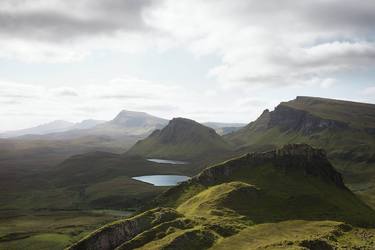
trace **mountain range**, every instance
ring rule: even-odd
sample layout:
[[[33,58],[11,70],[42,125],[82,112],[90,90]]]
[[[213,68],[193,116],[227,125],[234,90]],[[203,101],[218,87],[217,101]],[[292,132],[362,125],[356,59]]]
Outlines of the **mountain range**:
[[[169,120],[150,115],[144,112],[141,112],[122,110],[115,118],[109,121],[89,119],[76,123],[62,120],[58,120],[25,129],[4,132],[0,134],[0,138],[12,138],[17,137],[45,139],[69,139],[95,135],[110,136],[116,137],[125,135],[140,136],[148,135],[156,129],[162,129],[168,122]],[[246,125],[241,123],[231,123],[207,122],[203,125],[215,129],[221,135],[235,131]]]
[[[306,143],[326,150],[329,158],[343,175],[346,183],[352,190],[365,197],[366,200],[375,206],[375,201],[372,197],[375,192],[375,150],[375,105],[338,100],[312,97],[297,97],[296,99],[288,102],[284,102],[277,106],[273,111],[265,110],[258,119],[239,130],[223,137],[231,143],[239,150],[247,150],[257,148],[275,148],[290,143]]]
[[[43,135],[55,133],[61,133],[67,131],[74,130],[89,129],[94,127],[106,121],[96,120],[89,119],[91,120],[84,120],[78,123],[74,123],[62,120],[58,120],[50,122],[45,124],[39,125],[35,127],[24,129],[12,131],[4,132],[0,134],[0,138],[9,138],[22,136],[33,135]]]
[[[265,110],[258,119],[244,126],[240,124],[201,123],[185,118],[175,118],[169,121],[140,112],[123,111],[112,120],[84,129],[76,129],[37,135],[27,135],[0,140],[0,180],[1,210],[59,210],[118,209],[131,208],[138,211],[133,217],[115,222],[101,228],[74,244],[71,249],[206,249],[258,249],[372,249],[375,237],[375,231],[366,227],[375,227],[375,132],[375,105],[314,97],[298,97],[294,100],[280,103],[273,111]],[[153,185],[133,178],[147,175],[181,175],[193,178],[172,188]],[[167,164],[149,159],[159,160],[172,160]],[[184,161],[184,164],[174,164],[174,160]]]

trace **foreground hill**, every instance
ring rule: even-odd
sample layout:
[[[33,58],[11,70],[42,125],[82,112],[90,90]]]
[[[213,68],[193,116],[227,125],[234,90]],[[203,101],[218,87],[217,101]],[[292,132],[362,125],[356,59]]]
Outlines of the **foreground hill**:
[[[345,181],[353,191],[357,192],[362,195],[371,204],[375,207],[375,165],[375,104],[358,103],[345,101],[311,97],[297,97],[296,99],[288,102],[284,102],[277,106],[274,111],[265,110],[259,118],[245,127],[233,133],[226,135],[225,138],[238,148],[247,149],[263,147],[274,148],[289,143],[307,143],[317,147],[324,148],[327,152],[329,158],[343,174]]]
[[[186,160],[190,160],[205,157],[206,158],[215,154],[226,152],[229,150],[230,146],[216,133],[214,129],[205,126],[192,120],[181,118],[175,118],[170,121],[168,125],[161,130],[154,131],[150,136],[143,140],[137,142],[127,153],[129,155],[138,155],[153,158],[160,158]]]
[[[372,249],[374,243],[375,231],[371,229],[361,229],[356,226],[375,227],[375,212],[354,195],[344,184],[340,174],[335,170],[327,159],[324,151],[300,144],[302,145],[287,145],[280,149],[262,153],[251,153],[208,168],[192,179],[168,190],[155,201],[155,206],[165,206],[169,208],[155,208],[128,219],[117,221],[98,230],[72,246],[70,250],[89,249],[222,249],[331,249],[335,247],[365,249]]]

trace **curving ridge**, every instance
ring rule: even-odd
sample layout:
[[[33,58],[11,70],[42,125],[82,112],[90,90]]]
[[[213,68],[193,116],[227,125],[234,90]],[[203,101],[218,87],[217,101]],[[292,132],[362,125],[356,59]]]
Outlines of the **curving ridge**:
[[[325,150],[314,148],[306,144],[289,144],[282,147],[282,148],[266,152],[258,152],[250,153],[238,158],[226,162],[226,164],[220,164],[203,170],[195,179],[199,182],[207,184],[212,183],[224,177],[228,177],[236,171],[243,169],[250,168],[267,163],[271,163],[282,170],[285,173],[303,170],[304,175],[309,175],[321,178],[327,182],[332,182],[337,186],[344,189],[347,189],[343,181],[341,174],[335,170],[327,158]]]
[[[104,249],[207,249],[213,246],[218,246],[233,236],[245,233],[258,225],[268,225],[274,223],[305,223],[327,223],[338,226],[342,222],[351,224],[355,226],[375,226],[375,212],[361,201],[344,185],[341,175],[333,167],[328,160],[324,151],[305,144],[291,144],[272,151],[257,153],[250,153],[208,168],[190,180],[170,189],[155,201],[154,208],[131,218],[115,222],[100,229],[70,247],[69,250],[91,249],[95,250]],[[303,234],[303,240],[292,242],[293,245],[304,247],[310,244],[320,244],[320,240],[316,242]],[[342,224],[347,229],[339,231],[334,237],[350,232],[351,226]],[[335,238],[326,246],[336,245]]]

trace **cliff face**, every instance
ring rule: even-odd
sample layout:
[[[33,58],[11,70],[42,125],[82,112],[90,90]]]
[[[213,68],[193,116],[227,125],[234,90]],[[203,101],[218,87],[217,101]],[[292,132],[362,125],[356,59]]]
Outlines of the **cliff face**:
[[[346,189],[341,174],[336,171],[327,159],[325,151],[321,149],[316,149],[306,144],[291,144],[279,149],[262,153],[251,153],[237,159],[231,161],[226,164],[223,164],[205,169],[201,174],[196,177],[197,181],[204,184],[213,183],[217,180],[223,178],[228,177],[238,170],[249,168],[253,168],[260,165],[271,164],[280,169],[286,174],[296,171],[303,171],[303,174],[317,177],[327,182],[331,182],[335,185],[340,188]]]
[[[283,105],[278,105],[274,111],[270,113],[270,120],[268,126],[270,128],[278,126],[282,131],[299,131],[307,135],[327,129],[345,129],[350,126],[346,123],[334,120],[326,119],[316,116],[306,111],[293,108]]]
[[[159,224],[173,221],[182,216],[175,211],[176,210],[165,208],[155,208],[157,209],[150,210],[144,213],[129,219],[118,221],[99,229],[80,241],[65,250],[110,250],[114,249],[118,247],[124,243],[130,240],[140,233],[146,231],[154,226]]]

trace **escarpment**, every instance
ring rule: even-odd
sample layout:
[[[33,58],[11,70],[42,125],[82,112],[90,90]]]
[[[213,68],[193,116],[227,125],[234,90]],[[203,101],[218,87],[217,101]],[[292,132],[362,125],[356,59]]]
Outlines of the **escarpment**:
[[[325,119],[317,116],[304,110],[301,110],[294,108],[282,104],[277,106],[274,111],[270,113],[270,118],[268,128],[276,127],[277,126],[283,131],[299,131],[302,133],[307,135],[327,129],[333,129],[340,130],[349,128],[349,125],[347,123],[331,119]]]
[[[325,181],[334,183],[338,187],[346,189],[341,174],[335,170],[328,160],[324,150],[314,148],[306,144],[291,144],[279,149],[266,152],[258,153],[249,153],[242,157],[229,161],[226,163],[208,168],[200,173],[196,178],[197,181],[205,184],[212,183],[223,178],[228,177],[236,171],[243,169],[256,167],[267,163],[274,164],[276,168],[279,168],[282,172],[286,174],[289,172],[302,171],[304,175],[311,175],[320,178]]]

